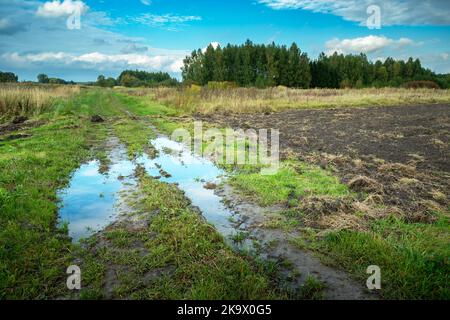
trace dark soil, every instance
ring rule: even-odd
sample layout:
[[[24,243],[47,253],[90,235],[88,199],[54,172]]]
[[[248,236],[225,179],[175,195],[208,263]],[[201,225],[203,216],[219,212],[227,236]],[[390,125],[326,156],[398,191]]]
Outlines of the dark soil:
[[[303,160],[315,163],[323,167],[333,168],[344,182],[354,187],[362,186],[362,191],[372,191],[382,195],[385,204],[396,206],[414,215],[413,220],[427,220],[431,217],[430,213],[437,208],[447,210],[450,203],[450,152],[449,148],[450,138],[450,105],[419,105],[413,106],[357,108],[319,109],[315,110],[291,110],[272,114],[220,115],[203,116],[203,120],[234,128],[275,129],[280,130],[281,157],[295,156]]]
[[[105,121],[101,116],[97,115],[93,115],[91,118],[91,122],[96,123],[100,123]]]
[[[10,123],[0,124],[0,136],[3,135],[10,133],[15,131],[28,129],[40,126],[46,123],[46,121],[42,120],[30,120],[26,121],[17,123],[12,122]]]

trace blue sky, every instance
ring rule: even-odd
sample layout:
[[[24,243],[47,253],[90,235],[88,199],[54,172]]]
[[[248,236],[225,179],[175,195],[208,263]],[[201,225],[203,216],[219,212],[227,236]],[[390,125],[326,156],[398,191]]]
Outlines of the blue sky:
[[[450,0],[396,0],[386,1],[364,0],[230,0],[226,1],[202,0],[181,1],[173,0],[82,0],[54,0],[50,1],[0,0],[0,71],[13,71],[23,80],[34,80],[37,74],[43,72],[50,76],[79,81],[95,80],[98,74],[115,77],[125,68],[139,69],[152,71],[161,70],[179,77],[183,58],[193,50],[206,47],[211,41],[224,45],[231,43],[243,43],[247,38],[257,43],[275,42],[288,45],[294,41],[313,59],[321,52],[365,53],[373,60],[382,60],[389,56],[405,59],[411,56],[420,58],[425,66],[439,73],[450,73]],[[380,9],[381,29],[369,29],[366,23],[371,13],[367,14],[367,8],[374,5]],[[67,19],[80,12],[80,28],[68,28]]]

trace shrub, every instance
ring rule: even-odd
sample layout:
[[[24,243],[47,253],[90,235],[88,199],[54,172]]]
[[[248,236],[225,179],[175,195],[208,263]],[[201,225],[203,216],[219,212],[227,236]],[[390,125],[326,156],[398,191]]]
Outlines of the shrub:
[[[438,84],[433,81],[425,80],[421,81],[410,81],[403,84],[403,87],[410,89],[424,88],[433,89],[438,89],[440,88]]]
[[[197,94],[201,92],[202,88],[201,86],[194,84],[193,84],[188,88],[186,89],[187,93],[193,94]]]
[[[178,86],[178,81],[170,76],[168,73],[158,72],[148,72],[144,71],[132,70],[124,70],[120,75],[116,81],[121,85],[127,87],[137,87],[141,86],[148,87],[171,86]]]
[[[230,81],[224,81],[220,82],[216,81],[210,81],[207,86],[209,90],[210,89],[223,89],[236,88],[237,86],[238,85],[234,82]]]

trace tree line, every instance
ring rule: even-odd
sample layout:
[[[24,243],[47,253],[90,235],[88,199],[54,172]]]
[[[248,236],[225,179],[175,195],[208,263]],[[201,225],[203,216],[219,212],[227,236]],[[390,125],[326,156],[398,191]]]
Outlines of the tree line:
[[[98,76],[97,81],[83,84],[91,85],[95,85],[103,87],[113,87],[119,85],[127,87],[138,87],[175,86],[179,84],[178,80],[171,77],[168,73],[160,72],[150,72],[135,70],[126,70],[121,73],[117,79],[110,77],[106,78],[103,74]],[[67,81],[63,79],[50,77],[47,75],[42,73],[37,75],[37,82],[43,84],[76,84],[72,81]],[[14,83],[18,82],[18,76],[11,72],[0,72],[0,83],[5,83],[7,82]]]
[[[75,82],[73,81],[67,81],[63,79],[59,78],[49,77],[45,74],[39,74],[37,77],[39,83],[46,84],[75,84]]]
[[[397,87],[412,81],[434,82],[442,88],[450,88],[450,75],[437,75],[430,70],[423,68],[419,59],[410,58],[406,61],[388,58],[383,62],[379,61],[373,62],[369,60],[365,54],[347,55],[335,53],[328,56],[322,52],[316,60],[310,60],[307,54],[301,51],[295,42],[290,47],[277,45],[273,43],[268,45],[253,44],[249,39],[242,45],[233,45],[229,44],[223,48],[210,45],[204,50],[198,49],[185,58],[182,70],[183,82],[205,85],[211,82],[233,82],[240,86],[254,86],[259,87],[284,86],[298,88],[345,88],[382,87],[388,86]]]
[[[113,87],[117,85],[128,87],[149,87],[166,86],[164,87],[174,86],[178,85],[178,81],[170,76],[168,73],[162,72],[150,72],[135,70],[126,70],[121,73],[117,79],[111,78],[106,78],[102,75],[99,76],[96,83],[98,86],[105,87]]]

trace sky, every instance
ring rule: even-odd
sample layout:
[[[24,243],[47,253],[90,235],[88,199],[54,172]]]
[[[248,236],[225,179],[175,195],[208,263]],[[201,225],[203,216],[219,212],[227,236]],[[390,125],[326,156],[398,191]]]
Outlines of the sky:
[[[187,1],[173,0],[54,0],[50,1],[0,0],[0,71],[16,72],[20,80],[35,80],[38,73],[75,81],[93,81],[100,74],[117,77],[123,69],[133,69],[168,72],[175,77],[180,77],[183,58],[194,50],[207,47],[211,42],[224,46],[229,43],[240,44],[249,39],[256,43],[274,43],[289,45],[294,42],[314,60],[321,53],[365,53],[373,61],[392,57],[396,59],[419,58],[424,66],[438,73],[450,73],[450,0],[393,0],[387,1],[365,0],[194,0]]]

